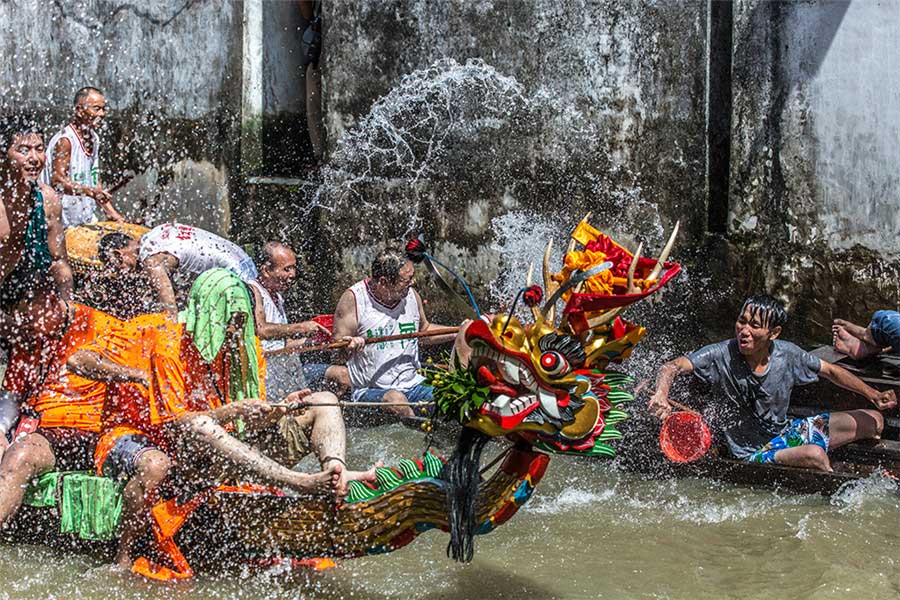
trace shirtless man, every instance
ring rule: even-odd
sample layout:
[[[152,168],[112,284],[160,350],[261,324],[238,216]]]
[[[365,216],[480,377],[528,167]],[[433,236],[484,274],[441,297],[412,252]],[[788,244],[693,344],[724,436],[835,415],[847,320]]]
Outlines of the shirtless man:
[[[424,379],[417,371],[420,367],[417,338],[367,345],[366,338],[424,331],[441,327],[427,321],[421,298],[412,287],[415,275],[414,264],[398,249],[387,249],[378,255],[371,266],[370,277],[355,284],[345,291],[339,300],[335,312],[334,337],[348,340],[348,368],[353,388],[352,401],[383,402],[386,410],[401,416],[415,416],[411,404],[431,402],[433,388],[423,383]],[[428,337],[424,343],[435,344],[454,340],[455,334]]]
[[[893,391],[878,391],[839,366],[820,360],[791,343],[778,338],[787,319],[787,312],[782,304],[770,296],[758,295],[747,298],[737,318],[734,338],[710,345],[666,363],[658,374],[656,390],[649,403],[650,410],[661,419],[668,416],[672,409],[668,399],[671,386],[677,375],[691,373],[703,381],[719,387],[725,406],[736,412],[723,433],[734,458],[751,462],[772,463],[830,471],[829,451],[857,440],[880,437],[885,422],[879,411],[895,407],[898,402]],[[819,377],[868,399],[876,408],[826,413],[790,420],[787,415],[792,387],[815,382]]]
[[[51,186],[62,194],[61,199],[63,224],[67,228],[97,221],[94,207],[99,206],[108,220],[123,222],[124,218],[113,207],[111,194],[100,186],[99,151],[99,137],[97,133],[107,113],[105,98],[99,88],[85,87],[77,91],[74,98],[74,114],[72,120],[51,138],[47,147],[48,160],[41,176],[41,182]]]
[[[288,409],[261,401],[259,353],[252,347],[254,334],[249,295],[237,276],[224,269],[212,269],[199,277],[192,289],[184,324],[177,324],[162,315],[147,315],[123,324],[122,329],[109,331],[96,347],[76,352],[68,361],[72,372],[109,383],[104,411],[103,430],[95,456],[95,466],[103,475],[129,481],[125,488],[124,526],[117,561],[123,568],[130,565],[132,544],[147,526],[149,507],[155,502],[157,490],[171,468],[171,456],[180,456],[179,471],[180,479],[210,487],[233,476],[307,493],[331,486],[339,497],[347,494],[349,480],[374,481],[374,471],[354,472],[346,470],[344,425],[335,395],[328,393],[311,394],[307,389],[286,398],[290,403],[301,399],[313,405],[295,419],[295,428],[281,422]],[[279,429],[292,430],[301,447],[297,452],[314,451],[323,467],[321,473],[307,474],[293,471],[232,435],[244,427],[247,441],[262,443],[269,452],[276,450],[271,441],[281,439],[280,447],[288,445],[273,431],[277,422]]]
[[[226,268],[238,275],[242,281],[247,282],[257,278],[258,274],[251,258],[237,245],[217,235],[195,227],[176,223],[167,223],[154,228],[142,236],[139,244],[131,244],[118,247],[108,255],[106,263],[111,267],[125,271],[143,269],[149,278],[161,308],[174,317],[178,310],[176,286],[187,288],[202,272],[215,268]]]
[[[12,342],[26,334],[31,327],[10,323],[9,311],[15,306],[35,301],[35,291],[51,279],[61,300],[69,300],[72,292],[72,272],[67,261],[60,203],[53,189],[38,183],[38,177],[44,165],[45,156],[42,133],[32,120],[21,117],[8,117],[0,121],[0,341]],[[36,318],[42,318],[44,314],[33,311],[21,311]],[[61,304],[48,304],[48,311],[61,310]],[[5,425],[0,416],[0,430]]]
[[[296,255],[288,246],[277,242],[268,242],[263,246],[256,261],[259,277],[248,284],[255,300],[254,315],[257,335],[262,341],[263,350],[268,351],[303,345],[306,338],[321,332],[330,337],[331,332],[314,321],[288,323],[282,294],[292,286],[296,278]],[[349,374],[345,366],[303,362],[299,354],[284,354],[267,358],[266,388],[271,398],[279,398],[296,389],[308,387],[315,390],[328,389],[341,397],[350,387]]]

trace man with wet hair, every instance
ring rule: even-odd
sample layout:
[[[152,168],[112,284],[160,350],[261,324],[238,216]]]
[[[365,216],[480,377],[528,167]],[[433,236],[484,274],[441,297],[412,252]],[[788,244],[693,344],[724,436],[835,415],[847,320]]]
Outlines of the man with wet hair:
[[[387,410],[401,416],[414,416],[412,405],[432,402],[432,388],[423,383],[424,379],[418,372],[420,365],[417,338],[368,344],[366,338],[403,334],[429,330],[440,326],[430,323],[426,317],[421,297],[413,288],[415,272],[413,264],[400,249],[390,248],[378,254],[371,266],[370,276],[347,289],[340,298],[335,311],[334,338],[348,341],[348,368],[353,389],[352,402],[382,402]],[[454,334],[427,338],[427,343],[434,344],[453,340]]]
[[[307,338],[319,333],[331,336],[331,332],[315,321],[289,323],[281,294],[291,288],[296,279],[296,255],[291,248],[279,242],[271,241],[263,245],[255,261],[259,274],[258,278],[249,282],[249,288],[254,298],[254,315],[257,334],[265,351],[303,346]],[[303,362],[299,354],[282,354],[267,358],[266,385],[270,397],[279,398],[297,389],[308,387],[315,390],[327,389],[341,396],[350,388],[349,375],[346,366]]]
[[[18,116],[0,119],[0,308],[14,304],[41,285],[48,276],[55,282],[57,291],[63,300],[70,300],[72,289],[72,273],[67,261],[64,232],[61,220],[61,205],[55,192],[47,186],[39,183],[38,179],[45,160],[43,134],[32,118]]]
[[[875,390],[841,367],[822,361],[789,342],[778,339],[787,320],[787,312],[780,302],[768,295],[755,295],[745,301],[735,325],[735,338],[709,345],[665,364],[658,374],[656,390],[649,403],[650,410],[662,420],[673,411],[668,399],[671,385],[679,374],[692,373],[704,382],[718,386],[734,414],[723,433],[733,457],[753,462],[772,463],[832,471],[828,451],[860,439],[877,438],[883,429],[884,419],[879,411],[891,408],[898,403],[894,392]],[[820,376],[838,386],[866,397],[878,410],[867,409],[826,413],[790,421],[787,415],[792,387],[816,382]]]
[[[100,141],[97,132],[100,128],[107,113],[106,99],[99,89],[88,86],[77,90],[73,101],[74,113],[71,121],[51,138],[47,147],[48,158],[40,180],[61,193],[63,225],[67,228],[97,221],[95,208],[99,206],[108,220],[123,222],[123,218],[113,206],[111,194],[100,185],[99,152]]]

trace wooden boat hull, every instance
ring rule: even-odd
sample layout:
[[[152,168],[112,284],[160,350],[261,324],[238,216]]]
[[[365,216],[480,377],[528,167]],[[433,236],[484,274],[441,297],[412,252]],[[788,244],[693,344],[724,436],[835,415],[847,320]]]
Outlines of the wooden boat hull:
[[[394,551],[410,543],[420,534],[431,529],[448,530],[447,483],[436,477],[424,477],[402,483],[371,498],[337,505],[332,498],[296,498],[274,492],[218,491],[205,495],[199,507],[191,513],[174,535],[173,540],[193,569],[199,571],[219,570],[273,558],[351,558]],[[546,454],[521,448],[513,448],[495,472],[481,484],[477,501],[478,534],[487,534],[510,519],[530,498],[546,469],[549,459]],[[108,557],[115,543],[111,540],[88,542],[71,535],[59,535],[58,511],[25,507],[2,537],[10,541],[40,543],[73,550],[101,553]],[[143,545],[153,555],[153,542],[148,538]]]
[[[236,557],[349,558],[394,551],[412,542],[419,534],[432,529],[448,530],[446,483],[435,477],[404,483],[387,493],[369,500],[338,505],[329,499],[305,500],[269,494],[217,493],[193,516],[175,539],[192,563],[217,565]],[[512,450],[495,474],[481,484],[477,504],[478,535],[488,533],[511,518],[530,497],[545,471],[549,457],[539,452]]]

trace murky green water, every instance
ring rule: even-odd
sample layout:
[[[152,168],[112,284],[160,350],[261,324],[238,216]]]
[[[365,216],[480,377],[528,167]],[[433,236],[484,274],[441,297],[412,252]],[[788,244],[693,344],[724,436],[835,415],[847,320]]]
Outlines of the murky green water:
[[[42,547],[0,546],[0,598],[444,598],[723,598],[758,599],[900,598],[900,491],[895,485],[874,479],[847,489],[831,500],[816,496],[786,496],[696,480],[652,481],[625,473],[608,464],[555,457],[532,502],[510,522],[486,537],[479,537],[475,562],[463,567],[444,557],[447,535],[431,532],[395,554],[347,561],[338,568],[317,576],[280,569],[226,578],[204,575],[190,582],[171,585],[152,584],[110,572],[91,557],[65,555]],[[421,453],[423,437],[397,426],[351,432],[352,457],[362,462],[365,456],[390,460]]]

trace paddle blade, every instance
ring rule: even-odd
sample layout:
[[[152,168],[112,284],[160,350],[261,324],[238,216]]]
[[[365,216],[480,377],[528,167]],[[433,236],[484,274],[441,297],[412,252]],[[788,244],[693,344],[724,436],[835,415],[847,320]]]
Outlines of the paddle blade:
[[[663,423],[660,433],[660,448],[667,458],[674,462],[682,463],[695,461],[705,455],[711,445],[711,433],[699,414],[686,412],[678,412],[670,415]]]

